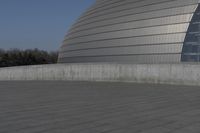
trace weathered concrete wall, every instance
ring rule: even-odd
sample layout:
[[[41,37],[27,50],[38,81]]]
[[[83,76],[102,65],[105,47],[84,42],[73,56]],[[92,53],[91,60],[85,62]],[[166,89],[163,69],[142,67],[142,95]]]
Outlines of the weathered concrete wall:
[[[164,83],[168,84],[191,85],[200,85],[200,65],[196,64],[58,64],[54,65],[50,65],[28,66],[19,67],[1,68],[0,71],[0,80],[61,80],[96,81],[121,81],[126,82],[149,83]]]

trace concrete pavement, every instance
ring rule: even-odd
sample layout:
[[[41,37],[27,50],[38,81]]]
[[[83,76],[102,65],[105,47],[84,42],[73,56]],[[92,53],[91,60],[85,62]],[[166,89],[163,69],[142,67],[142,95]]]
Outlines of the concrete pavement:
[[[88,82],[39,81],[34,81],[16,82],[0,82],[0,133],[200,133],[200,87],[160,85],[124,83]]]

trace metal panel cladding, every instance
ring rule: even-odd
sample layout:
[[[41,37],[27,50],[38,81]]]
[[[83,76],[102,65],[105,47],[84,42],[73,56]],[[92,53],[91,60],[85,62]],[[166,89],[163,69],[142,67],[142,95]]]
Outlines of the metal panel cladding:
[[[116,62],[120,63],[124,62],[129,63],[170,63],[181,62],[181,56],[184,42],[189,25],[198,6],[199,0],[97,0],[96,3],[83,14],[71,28],[66,36],[60,49],[58,62],[61,63],[93,62]]]

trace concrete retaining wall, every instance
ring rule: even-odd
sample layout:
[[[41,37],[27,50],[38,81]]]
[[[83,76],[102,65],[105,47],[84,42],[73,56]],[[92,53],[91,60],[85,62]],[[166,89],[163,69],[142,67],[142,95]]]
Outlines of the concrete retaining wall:
[[[54,65],[49,65],[27,66],[20,67],[0,68],[0,81],[11,80],[60,80],[81,81],[115,81],[126,82],[149,83],[171,84],[184,85],[200,85],[200,65],[196,64],[58,64]]]

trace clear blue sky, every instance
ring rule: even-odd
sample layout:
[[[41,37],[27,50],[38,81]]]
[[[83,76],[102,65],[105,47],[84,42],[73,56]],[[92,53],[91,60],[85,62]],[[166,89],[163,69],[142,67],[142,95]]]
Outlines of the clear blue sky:
[[[0,0],[0,48],[6,49],[15,48],[24,49],[33,48],[37,48],[50,51],[57,50],[60,46],[65,35],[67,31],[76,19],[80,16],[82,12],[95,2],[95,0]]]

